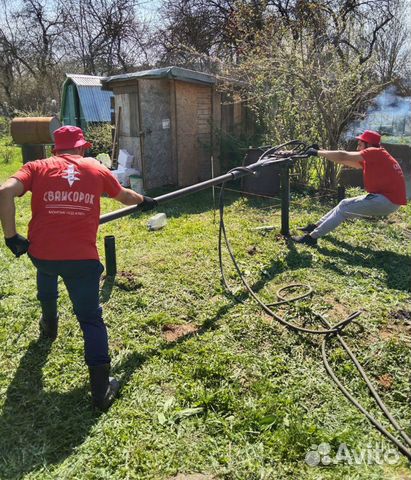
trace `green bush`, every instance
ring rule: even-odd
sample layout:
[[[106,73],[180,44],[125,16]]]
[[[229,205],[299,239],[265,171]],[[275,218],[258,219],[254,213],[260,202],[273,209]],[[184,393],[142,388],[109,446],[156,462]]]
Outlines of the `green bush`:
[[[10,120],[6,117],[0,115],[0,161],[5,164],[9,164],[13,161],[14,157],[20,150],[13,146],[13,142],[10,136],[9,132]]]
[[[250,146],[258,146],[262,144],[261,134],[258,132],[254,135],[249,136],[241,134],[237,134],[225,132],[219,129],[215,129],[215,137],[220,145],[220,150],[221,160],[220,165],[223,172],[243,164],[244,157],[247,151]]]
[[[87,140],[93,144],[92,148],[88,151],[88,155],[95,157],[101,153],[108,153],[111,157],[112,151],[112,128],[110,124],[104,123],[91,125],[88,129],[85,134]]]
[[[3,145],[0,146],[0,156],[1,162],[5,164],[9,164],[13,161],[16,154],[16,150],[18,153],[17,147],[13,147],[7,144]]]
[[[2,116],[0,116],[0,137],[6,136],[9,135],[10,120],[6,117]]]
[[[13,115],[13,117],[25,118],[36,117],[43,117],[47,116],[41,108],[32,108],[34,109],[20,110],[14,110]]]

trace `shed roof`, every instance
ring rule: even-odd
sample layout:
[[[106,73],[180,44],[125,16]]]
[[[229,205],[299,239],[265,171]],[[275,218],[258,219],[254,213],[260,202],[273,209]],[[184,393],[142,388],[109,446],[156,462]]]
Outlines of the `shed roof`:
[[[111,122],[111,111],[110,98],[114,94],[110,91],[102,90],[101,79],[105,77],[71,74],[66,74],[67,78],[64,84],[63,89],[71,82],[75,84],[77,89],[85,121],[88,122]]]
[[[102,79],[103,88],[104,88],[113,82],[131,80],[141,78],[150,78],[154,79],[165,78],[181,80],[191,83],[199,83],[211,85],[217,83],[217,78],[213,75],[195,71],[179,67],[171,66],[172,67],[167,67],[142,71],[112,76]]]
[[[105,78],[106,77],[97,76],[93,76],[81,74],[72,74],[66,73],[66,77],[72,80],[76,85],[81,86],[97,86],[101,87],[101,79]]]

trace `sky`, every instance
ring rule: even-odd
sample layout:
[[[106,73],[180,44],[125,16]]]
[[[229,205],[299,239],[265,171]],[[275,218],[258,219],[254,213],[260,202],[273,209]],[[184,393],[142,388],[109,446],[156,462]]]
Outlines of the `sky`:
[[[140,10],[147,21],[153,20],[151,21],[157,21],[158,17],[157,13],[160,5],[161,5],[162,1],[160,0],[141,0],[139,4],[139,12]]]

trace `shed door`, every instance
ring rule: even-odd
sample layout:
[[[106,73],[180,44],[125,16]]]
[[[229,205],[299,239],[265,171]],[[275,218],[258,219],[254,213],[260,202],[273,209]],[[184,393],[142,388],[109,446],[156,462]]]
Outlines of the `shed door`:
[[[179,186],[187,186],[211,178],[211,158],[212,104],[212,90],[210,86],[205,86],[176,81],[175,83],[176,93],[176,120],[177,126],[176,130],[178,169],[178,180]]]
[[[119,130],[119,148],[125,150],[134,156],[132,167],[138,169],[141,173],[143,172],[140,135],[138,92],[137,82],[134,83],[130,82],[127,86],[115,86],[114,92],[115,96],[115,105],[116,119]]]
[[[175,185],[177,180],[173,163],[172,144],[171,103],[170,105],[170,81],[167,79],[139,79],[139,84],[141,111],[141,127],[144,132],[143,157],[144,185],[146,189],[154,188],[166,185]]]

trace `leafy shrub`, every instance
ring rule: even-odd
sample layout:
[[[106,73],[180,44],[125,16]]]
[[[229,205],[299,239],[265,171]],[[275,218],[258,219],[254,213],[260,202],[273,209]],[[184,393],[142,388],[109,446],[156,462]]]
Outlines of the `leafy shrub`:
[[[104,123],[99,124],[90,125],[85,134],[87,140],[93,144],[92,148],[88,151],[88,155],[95,157],[101,153],[108,153],[111,157],[112,149],[112,128],[110,124]]]
[[[10,122],[8,118],[4,116],[0,116],[0,156],[2,163],[8,164],[13,160],[13,156],[15,152],[15,148],[13,148],[13,142],[10,136],[9,131]]]
[[[0,116],[0,137],[2,137],[9,134],[9,130],[10,122],[8,118],[3,116]]]
[[[39,108],[34,109],[22,110],[17,110],[17,109],[13,111],[13,117],[29,118],[30,117],[42,117],[46,116],[44,112]]]
[[[215,135],[216,141],[220,146],[220,153],[221,159],[220,164],[222,172],[223,173],[237,166],[242,165],[245,154],[250,146],[259,146],[262,142],[261,136],[259,132],[253,135],[248,136],[243,134],[237,134],[225,132],[220,129],[215,129]]]

